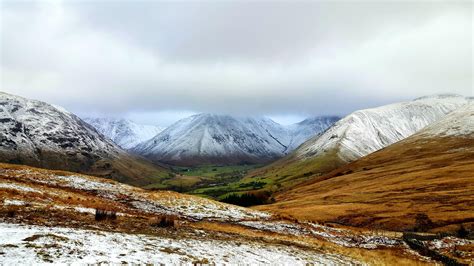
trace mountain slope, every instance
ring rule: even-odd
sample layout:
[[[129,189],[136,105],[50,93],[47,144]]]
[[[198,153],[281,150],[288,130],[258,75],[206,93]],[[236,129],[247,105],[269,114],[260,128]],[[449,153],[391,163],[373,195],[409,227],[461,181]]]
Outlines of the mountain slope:
[[[146,141],[152,138],[162,131],[163,131],[163,128],[157,126],[147,125],[138,124],[130,120],[125,119],[103,118],[84,118],[83,120],[91,125],[98,130],[98,131],[112,140],[118,145],[124,149],[128,149],[132,148],[138,144],[142,142]]]
[[[144,156],[154,161],[158,161],[172,164],[189,166],[203,164],[231,164],[254,163],[266,163],[282,157],[298,145],[306,137],[313,135],[326,128],[333,120],[332,118],[308,121],[300,126],[296,125],[289,129],[269,119],[265,118],[234,117],[225,115],[199,114],[181,120],[172,125],[152,139],[139,145],[132,149],[136,153]],[[296,138],[292,138],[292,132],[299,133]],[[300,132],[297,130],[304,126],[305,130]]]
[[[418,99],[411,101],[392,104],[375,108],[357,111],[340,120],[322,134],[314,137],[305,142],[292,153],[270,165],[249,174],[249,179],[259,178],[268,180],[265,182],[286,183],[290,186],[316,175],[321,175],[357,159],[403,139],[444,117],[448,113],[468,103],[471,99],[460,96],[452,95],[437,95]]]
[[[30,165],[53,169],[68,170],[108,177],[133,184],[146,185],[151,182],[155,182],[162,176],[166,175],[166,169],[154,165],[142,159],[129,155],[89,125],[73,114],[43,102],[28,99],[0,92],[0,161],[6,162]]]
[[[329,221],[356,226],[380,227],[395,230],[457,230],[456,224],[474,224],[474,207],[470,203],[474,201],[474,177],[473,173],[474,159],[474,105],[471,103],[456,110],[437,122],[423,129],[417,133],[403,140],[355,161],[320,177],[316,177],[287,191],[276,195],[277,203],[259,208],[292,215],[298,218],[321,221]]]

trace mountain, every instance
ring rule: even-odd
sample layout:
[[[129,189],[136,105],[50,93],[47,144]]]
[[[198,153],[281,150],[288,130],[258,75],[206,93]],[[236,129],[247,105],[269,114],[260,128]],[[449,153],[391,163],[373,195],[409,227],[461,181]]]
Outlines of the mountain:
[[[318,133],[328,127],[336,118],[325,118],[309,120],[289,127],[283,126],[267,118],[234,117],[226,115],[204,114],[199,114],[181,120],[172,125],[150,140],[140,144],[132,149],[135,153],[142,155],[152,160],[177,165],[222,164],[267,163],[283,156],[300,144],[306,138]],[[299,128],[304,129],[299,132]],[[296,132],[295,137],[292,135]]]
[[[322,134],[315,136],[304,143],[287,156],[269,165],[249,174],[247,180],[259,181],[258,177],[268,183],[286,184],[285,186],[291,186],[311,177],[327,173],[341,166],[385,147],[410,136],[418,131],[442,118],[452,111],[472,101],[468,98],[456,95],[437,95],[415,99],[411,101],[397,103],[374,108],[356,111],[340,120]],[[273,181],[268,182],[268,178]]]
[[[395,230],[419,230],[452,231],[458,229],[460,224],[473,225],[474,219],[473,195],[474,187],[474,104],[470,103],[454,111],[438,121],[426,127],[417,133],[403,140],[337,169],[323,176],[316,177],[289,190],[276,195],[277,203],[259,208],[295,216],[297,219],[340,223],[353,226],[365,226]]]
[[[337,149],[338,155],[343,161],[348,162],[364,156],[405,138],[415,133],[424,127],[438,120],[448,113],[466,104],[469,100],[465,97],[454,95],[437,95],[430,97],[422,97],[409,102],[405,102],[388,105],[376,108],[357,111],[342,119],[321,136],[313,139],[307,142],[296,151],[296,156],[300,158],[314,157],[327,151]]]
[[[84,118],[83,120],[91,125],[98,130],[98,131],[112,140],[122,148],[125,149],[129,149],[135,146],[140,143],[148,140],[152,138],[162,131],[164,129],[158,126],[138,124],[130,120],[126,119],[104,118]]]
[[[88,124],[75,115],[64,110],[43,102],[28,99],[0,92],[0,161],[35,166],[52,169],[67,170],[107,177],[137,185],[146,185],[157,181],[167,174],[167,170],[140,158],[128,154]]]
[[[291,137],[291,141],[289,145],[289,152],[295,149],[303,143],[312,137],[318,134],[323,132],[330,127],[340,119],[340,117],[334,116],[320,116],[308,118],[298,123],[291,125],[287,126],[287,128]]]

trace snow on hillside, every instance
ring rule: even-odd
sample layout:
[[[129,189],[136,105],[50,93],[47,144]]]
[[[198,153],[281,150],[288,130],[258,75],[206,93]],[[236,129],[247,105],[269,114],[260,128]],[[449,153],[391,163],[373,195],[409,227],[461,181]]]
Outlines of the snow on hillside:
[[[267,162],[282,157],[303,141],[327,128],[331,123],[332,119],[309,120],[303,123],[285,127],[267,118],[234,117],[225,115],[199,114],[181,120],[172,125],[150,140],[140,144],[131,150],[137,153],[156,161],[162,161],[170,163],[178,163],[183,162],[188,164],[211,163],[256,163]]]
[[[433,124],[428,126],[421,131],[420,130],[420,135],[437,136],[459,136],[474,137],[474,102],[470,102],[464,106],[457,109],[446,116],[444,118]]]
[[[100,263],[125,264],[190,264],[194,263],[211,264],[217,263],[236,264],[265,264],[304,265],[308,264],[335,265],[340,264],[351,265],[356,263],[341,256],[321,253],[310,250],[299,249],[289,246],[256,242],[245,242],[229,240],[225,241],[206,238],[206,233],[202,230],[200,239],[186,238],[170,238],[158,236],[131,234],[67,228],[63,227],[51,227],[0,223],[0,245],[2,249],[1,261],[7,265],[14,264],[41,264],[47,262],[53,262],[57,264],[96,264]]]
[[[101,133],[112,140],[121,147],[125,149],[129,149],[135,146],[140,143],[148,140],[152,138],[162,131],[163,131],[163,128],[158,126],[138,124],[130,120],[125,119],[105,118],[84,118],[84,122],[85,121],[97,129]]]
[[[97,156],[107,154],[117,154],[120,150],[115,144],[105,138],[89,125],[73,114],[43,102],[28,99],[0,92],[0,157],[4,161],[33,162],[40,163],[47,155],[56,154],[63,154],[78,161],[90,160]]]
[[[57,193],[56,189],[71,189],[89,193],[96,193],[103,197],[117,202],[126,200],[128,208],[123,210],[123,212],[138,210],[153,214],[169,214],[178,215],[187,219],[200,220],[204,219],[222,221],[228,221],[246,219],[266,219],[271,216],[267,213],[201,198],[169,191],[159,191],[151,192],[135,187],[104,179],[100,179],[81,175],[73,175],[65,176],[42,171],[26,169],[0,169],[0,174],[11,177],[19,181],[42,186],[48,186],[55,189],[53,194]],[[8,183],[2,182],[0,176],[0,189],[8,189],[26,192],[33,192],[42,194],[46,197],[52,192],[49,188],[42,191],[14,182],[9,181]],[[29,204],[35,204],[33,201]],[[38,205],[43,202],[37,202]]]
[[[449,113],[467,104],[470,100],[464,97],[455,95],[437,95],[435,96],[419,98],[412,101],[392,104],[375,108],[357,111],[338,121],[321,136],[313,137],[297,149],[295,155],[301,158],[310,158],[331,150],[336,150],[340,158],[345,161],[351,161],[383,148],[391,144],[401,140],[413,134],[427,126],[439,120]]]

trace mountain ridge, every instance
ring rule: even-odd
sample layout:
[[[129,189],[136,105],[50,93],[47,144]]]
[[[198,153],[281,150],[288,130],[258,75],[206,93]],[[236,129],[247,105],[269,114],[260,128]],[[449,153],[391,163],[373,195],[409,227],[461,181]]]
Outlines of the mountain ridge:
[[[168,170],[153,164],[141,158],[128,154],[109,139],[100,133],[96,129],[73,114],[57,108],[47,103],[0,92],[0,158],[2,162],[22,164],[50,169],[67,170],[106,177],[138,185],[145,185],[158,180],[166,174]]]
[[[293,139],[292,134],[299,128],[297,124],[287,127],[281,125],[268,118],[262,117],[236,117],[228,115],[222,115],[203,113],[179,120],[153,138],[134,147],[132,151],[152,160],[173,164],[183,165],[204,164],[225,164],[266,163],[277,159],[283,156],[301,141],[306,136],[319,133],[318,131],[324,129],[338,118],[330,117],[321,120],[319,126],[304,125],[306,130],[299,135],[297,140]]]

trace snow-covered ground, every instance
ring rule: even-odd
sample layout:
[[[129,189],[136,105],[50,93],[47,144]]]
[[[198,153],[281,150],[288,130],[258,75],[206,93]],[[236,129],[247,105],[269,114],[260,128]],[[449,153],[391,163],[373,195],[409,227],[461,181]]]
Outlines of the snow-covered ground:
[[[0,223],[0,263],[7,265],[27,265],[50,262],[58,264],[124,263],[155,264],[190,264],[194,262],[209,264],[215,263],[222,264],[261,264],[284,265],[305,265],[309,263],[320,265],[349,265],[357,263],[342,256],[322,253],[307,249],[303,250],[294,247],[256,242],[228,241],[213,240],[206,238],[206,233],[202,231],[200,239],[174,239],[157,236],[98,231],[57,227],[51,227]]]

